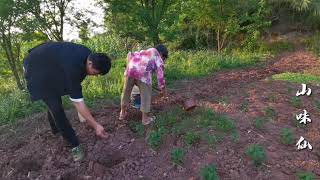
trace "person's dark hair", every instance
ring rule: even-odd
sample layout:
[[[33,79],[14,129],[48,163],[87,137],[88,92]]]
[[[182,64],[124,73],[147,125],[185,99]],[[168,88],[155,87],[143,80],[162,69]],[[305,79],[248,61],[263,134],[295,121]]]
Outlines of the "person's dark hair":
[[[166,46],[163,45],[163,44],[159,44],[155,47],[157,50],[163,57],[167,59],[168,57],[168,51],[166,47]]]
[[[104,75],[108,73],[111,67],[111,59],[106,54],[102,53],[91,53],[88,58],[92,63],[92,67],[100,72],[100,74]]]

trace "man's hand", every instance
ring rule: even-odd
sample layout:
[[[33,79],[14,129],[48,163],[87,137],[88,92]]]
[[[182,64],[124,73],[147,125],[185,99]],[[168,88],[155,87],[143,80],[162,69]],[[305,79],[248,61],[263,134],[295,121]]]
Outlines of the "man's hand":
[[[95,132],[97,136],[103,139],[107,139],[108,137],[108,135],[105,131],[103,127],[99,124],[97,124],[95,128]]]

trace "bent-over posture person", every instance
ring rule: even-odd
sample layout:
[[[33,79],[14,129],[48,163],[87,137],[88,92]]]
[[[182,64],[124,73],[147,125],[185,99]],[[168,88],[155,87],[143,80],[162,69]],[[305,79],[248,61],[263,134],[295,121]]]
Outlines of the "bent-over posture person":
[[[29,54],[25,57],[24,62],[25,77],[27,82],[27,87],[31,96],[32,101],[43,100],[49,109],[47,114],[49,123],[53,134],[61,133],[64,139],[70,144],[72,148],[71,152],[74,160],[77,161],[83,159],[84,153],[79,145],[79,141],[74,130],[68,120],[64,111],[62,104],[61,96],[68,95],[79,113],[85,118],[88,125],[94,129],[97,136],[103,138],[107,138],[107,134],[104,129],[94,118],[85,104],[82,94],[82,88],[81,83],[87,75],[103,75],[109,72],[111,65],[111,60],[107,55],[100,53],[93,53],[85,46],[67,42],[47,42],[35,47],[29,51]]]
[[[121,98],[121,110],[119,118],[120,121],[124,120],[127,116],[128,106],[129,106],[130,96],[133,86],[136,85],[139,87],[141,100],[141,105],[140,109],[142,112],[142,121],[143,125],[147,125],[151,123],[154,119],[154,117],[150,115],[151,102],[152,90],[152,74],[156,72],[158,83],[158,87],[161,91],[161,94],[164,95],[165,93],[164,65],[164,63],[168,56],[168,51],[165,46],[160,44],[153,48],[148,49],[137,52],[132,52],[128,54],[127,59],[127,64],[125,74],[124,86]]]

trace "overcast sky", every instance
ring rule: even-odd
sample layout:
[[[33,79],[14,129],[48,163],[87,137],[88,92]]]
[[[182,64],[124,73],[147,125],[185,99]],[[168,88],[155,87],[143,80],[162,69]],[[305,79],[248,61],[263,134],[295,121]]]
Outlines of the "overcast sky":
[[[103,9],[100,5],[96,5],[94,0],[74,0],[74,4],[77,9],[83,9],[92,11],[96,13],[96,15],[92,16],[88,16],[89,18],[99,25],[103,25],[104,10]],[[68,24],[65,24],[64,35],[64,39],[69,41],[72,40],[77,39],[79,38],[78,33],[79,33],[77,29],[73,28]],[[94,34],[102,33],[103,31],[103,27],[95,28],[94,29],[89,27],[91,33]]]

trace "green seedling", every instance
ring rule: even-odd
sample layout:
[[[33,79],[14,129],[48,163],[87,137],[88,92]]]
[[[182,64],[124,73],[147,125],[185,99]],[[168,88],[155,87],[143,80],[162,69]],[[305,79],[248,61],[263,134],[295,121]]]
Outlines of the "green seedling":
[[[266,158],[266,154],[265,151],[263,147],[257,144],[253,144],[251,145],[247,148],[246,153],[253,162],[255,166],[260,166],[265,162],[267,157]]]
[[[181,165],[183,164],[183,162],[185,155],[185,151],[183,149],[177,148],[178,149],[173,149],[171,152],[171,160],[174,166]]]
[[[210,165],[206,166],[201,169],[200,174],[204,180],[218,180],[220,179],[217,172],[216,167],[213,163],[212,165]]]
[[[294,143],[294,134],[292,130],[288,128],[283,128],[281,131],[281,142],[286,145],[289,145]]]

